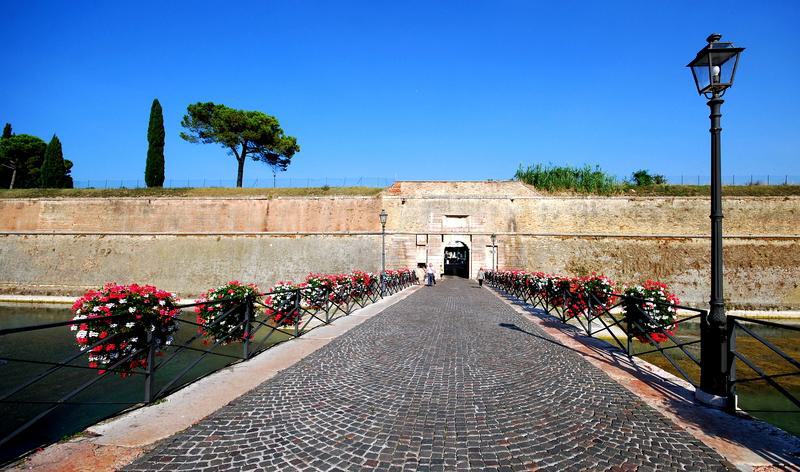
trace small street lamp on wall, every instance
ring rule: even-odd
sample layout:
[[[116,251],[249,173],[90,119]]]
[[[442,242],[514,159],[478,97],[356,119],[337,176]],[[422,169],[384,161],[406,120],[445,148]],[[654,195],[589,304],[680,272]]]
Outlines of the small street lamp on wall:
[[[715,33],[706,38],[707,44],[687,66],[691,69],[698,94],[703,95],[708,99],[707,104],[710,108],[711,132],[711,282],[710,311],[706,322],[701,325],[701,382],[700,389],[706,394],[721,397],[728,393],[727,375],[733,359],[726,359],[726,320],[723,291],[722,219],[723,215],[721,195],[721,106],[724,101],[722,97],[727,89],[732,87],[741,52],[745,49],[735,47],[729,42],[720,42],[721,34]]]
[[[382,258],[380,279],[381,285],[381,297],[385,296],[385,228],[388,217],[388,215],[384,208],[379,215],[380,221],[382,228]]]
[[[492,251],[492,271],[496,270],[496,263],[497,259],[496,248],[496,241],[497,237],[494,233],[491,235]]]

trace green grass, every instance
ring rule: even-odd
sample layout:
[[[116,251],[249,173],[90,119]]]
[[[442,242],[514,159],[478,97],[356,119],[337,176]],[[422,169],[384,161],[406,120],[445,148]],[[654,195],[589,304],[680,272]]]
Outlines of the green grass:
[[[710,185],[681,185],[659,184],[639,186],[629,182],[617,182],[615,178],[598,168],[587,165],[582,167],[562,166],[536,164],[525,168],[521,166],[516,172],[514,178],[543,192],[556,195],[572,195],[576,194],[597,195],[656,196],[710,196]],[[723,196],[800,196],[800,185],[758,185],[723,186]]]
[[[615,183],[615,178],[603,171],[598,167],[593,168],[588,165],[582,167],[542,165],[537,164],[526,168],[520,167],[515,174],[516,179],[540,189],[552,192],[567,191],[574,191],[579,193],[596,194],[610,194],[617,193],[619,185]]]
[[[98,198],[121,197],[263,197],[267,198],[282,197],[327,196],[375,196],[383,189],[370,187],[317,187],[315,188],[149,188],[127,189],[15,189],[11,190],[5,189],[0,190],[0,198]]]
[[[0,189],[0,198],[99,198],[132,197],[261,197],[266,198],[316,196],[375,196],[384,189],[371,187],[316,187],[314,188],[151,188],[127,189]],[[584,183],[577,188],[564,188],[554,182],[551,189],[544,187],[535,187],[541,192],[553,195],[613,195],[636,196],[710,196],[710,186],[682,185],[656,185],[645,187],[639,187],[628,184],[616,184],[612,187],[600,185],[603,182],[593,181],[594,177],[580,177]],[[731,197],[742,196],[800,196],[800,185],[754,185],[752,186],[723,186],[723,196]]]
[[[710,186],[682,185],[655,185],[650,187],[637,187],[629,186],[618,193],[629,195],[656,196],[710,196]],[[723,196],[733,197],[738,196],[796,196],[800,195],[800,186],[796,185],[754,185],[750,186],[724,186],[722,192]]]

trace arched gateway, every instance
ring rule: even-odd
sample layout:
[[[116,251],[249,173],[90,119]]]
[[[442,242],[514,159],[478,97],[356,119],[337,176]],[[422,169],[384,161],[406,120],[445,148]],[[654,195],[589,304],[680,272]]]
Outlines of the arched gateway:
[[[469,247],[463,241],[453,241],[444,248],[444,275],[451,275],[465,278],[469,278],[470,270],[469,263],[470,259],[469,254]]]

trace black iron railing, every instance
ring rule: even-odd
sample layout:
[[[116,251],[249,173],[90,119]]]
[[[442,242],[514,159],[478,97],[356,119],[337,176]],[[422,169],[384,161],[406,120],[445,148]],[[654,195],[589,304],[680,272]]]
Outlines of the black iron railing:
[[[683,324],[700,322],[701,327],[706,325],[708,311],[676,304],[667,304],[673,309],[680,310],[687,315],[668,325],[657,324],[648,311],[639,307],[645,300],[623,294],[613,293],[609,298],[614,300],[613,304],[604,303],[591,293],[576,294],[564,289],[557,297],[548,296],[538,287],[526,283],[523,279],[504,272],[487,272],[486,279],[489,285],[514,297],[534,308],[540,308],[565,323],[572,319],[590,338],[602,333],[606,339],[610,337],[617,346],[630,357],[659,353],[669,363],[680,376],[696,388],[700,385],[700,370],[702,366],[702,359],[699,354],[700,336],[675,335],[676,328]],[[737,407],[737,385],[754,382],[765,382],[798,409],[781,411],[800,414],[800,399],[788,389],[779,383],[778,379],[800,376],[800,361],[747,326],[752,323],[790,332],[800,332],[800,327],[760,320],[748,319],[736,316],[727,316],[727,327],[726,356],[728,366],[726,375],[728,386],[726,408],[731,412],[735,412]],[[768,362],[750,358],[737,349],[737,341],[744,337],[749,338],[784,362],[784,369],[778,369],[774,360]],[[737,362],[746,366],[755,374],[746,378],[737,377]],[[673,356],[676,350],[680,351],[693,369]],[[650,347],[644,350],[634,349],[634,338]],[[554,305],[548,301],[551,297],[561,302]],[[576,303],[576,297],[582,298],[582,303]],[[647,301],[656,305],[665,305],[658,302]],[[628,310],[622,310],[623,304]],[[766,412],[775,410],[760,410]]]
[[[294,307],[289,309],[291,324],[274,323],[268,316],[256,317],[257,310],[270,308],[258,298],[251,296],[243,300],[222,299],[177,305],[173,308],[184,310],[200,306],[212,306],[235,301],[233,306],[207,325],[176,317],[175,322],[198,330],[182,342],[166,346],[155,343],[149,330],[146,347],[134,351],[100,370],[77,362],[83,362],[92,349],[113,341],[113,336],[99,339],[55,362],[44,360],[0,355],[0,376],[4,376],[3,367],[18,364],[46,366],[43,371],[31,375],[0,394],[0,405],[43,405],[42,409],[12,424],[6,417],[1,422],[7,428],[0,428],[0,451],[16,451],[12,456],[0,452],[0,465],[25,452],[27,448],[11,445],[16,438],[46,417],[64,406],[118,405],[113,414],[157,401],[201,377],[188,375],[205,360],[216,358],[214,371],[248,359],[284,341],[296,338],[317,327],[329,324],[337,319],[418,283],[412,271],[386,277],[385,292],[382,296],[380,279],[372,278],[368,285],[348,284],[327,288],[320,297],[319,288],[303,287],[280,292]],[[74,400],[77,396],[113,374],[142,378],[142,401],[92,401]],[[41,399],[41,392],[29,394],[45,381],[67,370],[84,371],[92,370],[98,373],[52,398]],[[48,329],[69,327],[86,321],[77,319],[65,321],[5,329],[0,329],[0,345],[12,335],[30,334]],[[240,320],[225,333],[207,340],[200,329],[217,326],[227,320]],[[125,363],[146,353],[146,367],[135,369],[124,369]],[[310,290],[315,290],[319,300],[310,307],[305,301]],[[191,354],[196,357],[180,366],[181,354]],[[231,337],[240,329],[250,335],[238,340]],[[232,342],[241,342],[241,351],[237,352],[228,346]],[[126,315],[112,315],[107,317],[94,317],[94,321],[119,318]],[[161,384],[157,389],[156,375],[165,371],[168,377],[159,379]],[[275,295],[279,292],[260,293],[258,297]]]
[[[737,386],[754,382],[764,381],[784,398],[790,402],[796,409],[778,411],[774,410],[761,410],[766,412],[793,413],[800,413],[800,399],[776,380],[800,376],[800,362],[775,344],[751,329],[748,325],[758,325],[768,327],[783,332],[800,333],[800,327],[762,320],[749,319],[727,315],[727,321],[728,357],[728,409],[733,412],[737,407]],[[756,342],[763,350],[772,354],[768,361],[753,359],[738,350],[737,345],[745,338]],[[736,366],[740,362],[756,375],[755,376],[739,377]]]

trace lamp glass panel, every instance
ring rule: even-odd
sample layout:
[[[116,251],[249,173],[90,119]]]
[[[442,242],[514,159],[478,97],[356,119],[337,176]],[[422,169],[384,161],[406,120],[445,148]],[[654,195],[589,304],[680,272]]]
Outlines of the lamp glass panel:
[[[719,75],[720,83],[729,84],[729,85],[733,83],[733,73],[736,63],[740,59],[737,57],[733,57],[735,58],[725,61],[720,67],[720,73]]]
[[[710,68],[707,62],[702,65],[692,65],[692,71],[694,75],[697,82],[698,91],[701,92],[711,85],[710,75]]]

